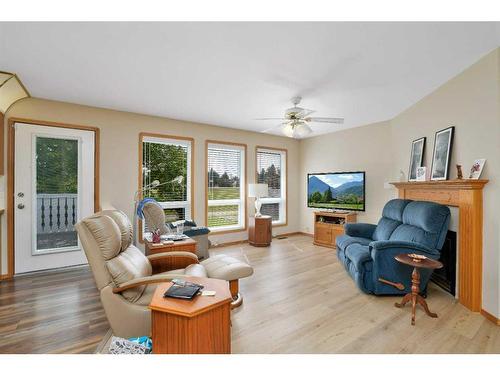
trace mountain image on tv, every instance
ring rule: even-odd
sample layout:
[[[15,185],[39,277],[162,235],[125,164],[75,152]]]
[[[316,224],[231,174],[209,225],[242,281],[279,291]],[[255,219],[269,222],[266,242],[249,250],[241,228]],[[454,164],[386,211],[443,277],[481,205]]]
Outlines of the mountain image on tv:
[[[364,173],[332,173],[330,174],[311,174],[308,178],[308,206],[316,208],[325,208],[351,210],[364,210],[365,199],[364,194]]]

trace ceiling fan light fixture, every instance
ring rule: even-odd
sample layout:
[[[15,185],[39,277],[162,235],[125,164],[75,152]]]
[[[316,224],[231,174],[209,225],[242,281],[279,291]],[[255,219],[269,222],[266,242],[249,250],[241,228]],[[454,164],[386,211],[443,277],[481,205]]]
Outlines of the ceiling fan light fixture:
[[[295,130],[295,136],[301,138],[306,136],[312,133],[312,129],[306,124],[302,123],[302,124],[297,125],[294,130]]]
[[[256,120],[281,120],[286,122],[281,122],[281,125],[274,128],[264,130],[263,132],[269,132],[275,129],[280,129],[281,133],[288,137],[298,138],[302,138],[310,135],[313,131],[308,123],[314,123],[318,122],[323,123],[344,124],[344,118],[314,117],[309,116],[316,111],[299,107],[298,106],[301,100],[301,97],[295,97],[291,99],[294,106],[285,110],[284,118],[261,118]]]
[[[294,137],[295,131],[294,126],[292,124],[288,124],[284,126],[283,126],[282,130],[285,136],[286,135],[288,137]]]

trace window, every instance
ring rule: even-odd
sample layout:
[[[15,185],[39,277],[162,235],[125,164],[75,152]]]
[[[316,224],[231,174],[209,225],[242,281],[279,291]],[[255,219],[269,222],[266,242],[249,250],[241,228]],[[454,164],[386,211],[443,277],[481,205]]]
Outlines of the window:
[[[258,147],[256,149],[256,182],[268,184],[268,197],[261,198],[262,205],[261,212],[264,215],[270,215],[273,220],[273,224],[287,224],[286,211],[286,183],[287,179],[286,175],[287,151],[283,149],[269,149]]]
[[[213,231],[241,230],[246,227],[245,209],[246,181],[246,170],[245,166],[246,150],[246,146],[239,144],[232,144],[218,143],[207,141],[207,205],[206,218],[207,226]]]
[[[143,198],[150,197],[158,201],[164,210],[166,217],[166,222],[171,222],[184,219],[192,220],[191,178],[192,180],[191,171],[193,140],[190,138],[179,138],[156,135],[152,136],[142,136],[142,189],[152,184],[156,179],[160,185],[156,187],[147,189],[143,192]],[[182,179],[178,178],[182,175]]]

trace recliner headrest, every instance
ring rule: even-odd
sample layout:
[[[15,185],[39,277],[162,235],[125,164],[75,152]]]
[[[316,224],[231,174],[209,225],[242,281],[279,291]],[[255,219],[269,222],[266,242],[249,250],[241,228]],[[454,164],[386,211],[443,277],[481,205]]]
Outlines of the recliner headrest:
[[[117,225],[120,231],[121,239],[121,251],[125,251],[131,244],[133,239],[133,232],[132,225],[126,214],[121,211],[117,210],[107,210],[102,212],[102,214],[106,215],[112,218]]]
[[[403,213],[407,205],[413,201],[402,199],[395,199],[388,201],[385,205],[383,209],[382,216],[396,221],[403,222]]]
[[[403,223],[406,224],[418,227],[429,233],[441,233],[443,227],[449,220],[451,213],[448,207],[437,203],[424,201],[413,201],[406,206],[403,215]]]
[[[121,247],[121,236],[119,227],[112,218],[106,215],[96,215],[84,219],[81,221],[87,228],[89,230],[96,241],[102,256],[106,261],[115,257],[120,253]]]

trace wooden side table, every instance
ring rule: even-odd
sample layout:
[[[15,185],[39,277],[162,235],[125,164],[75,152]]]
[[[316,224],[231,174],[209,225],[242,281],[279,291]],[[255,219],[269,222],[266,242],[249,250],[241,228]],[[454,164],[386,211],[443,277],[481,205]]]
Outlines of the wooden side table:
[[[258,217],[250,217],[249,224],[249,243],[254,246],[261,247],[265,247],[270,246],[272,239],[272,216],[263,215]]]
[[[185,251],[190,252],[196,254],[197,243],[193,238],[188,238],[180,241],[176,241],[172,244],[154,244],[149,241],[145,241],[145,251],[146,255],[149,255],[159,253],[177,251]]]
[[[164,292],[171,286],[172,282],[159,284],[149,305],[152,315],[152,331],[153,353],[158,354],[231,354],[230,314],[232,298],[227,281],[223,280],[194,277],[183,277],[184,280],[204,285],[204,290],[211,290],[216,291],[216,296],[197,296],[192,300],[185,300],[163,297]]]
[[[400,263],[414,267],[412,274],[412,283],[411,292],[405,295],[400,303],[395,303],[395,306],[402,309],[410,300],[412,304],[412,313],[411,324],[415,326],[416,305],[417,303],[421,305],[428,316],[435,318],[439,317],[436,313],[432,313],[429,309],[427,303],[423,297],[419,294],[420,290],[420,277],[419,268],[432,269],[438,269],[443,267],[443,264],[439,261],[428,258],[420,259],[411,256],[417,254],[400,254],[395,256],[395,259]]]

